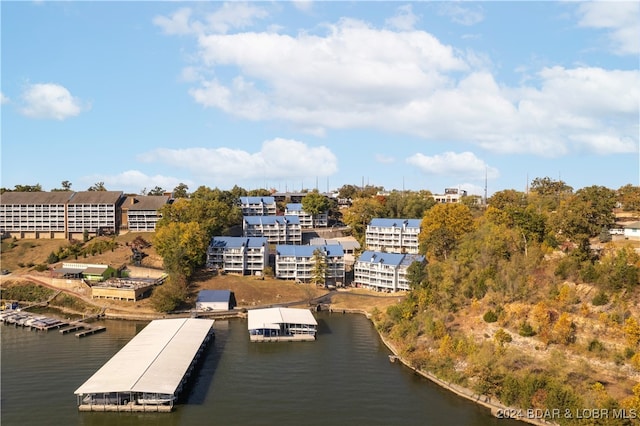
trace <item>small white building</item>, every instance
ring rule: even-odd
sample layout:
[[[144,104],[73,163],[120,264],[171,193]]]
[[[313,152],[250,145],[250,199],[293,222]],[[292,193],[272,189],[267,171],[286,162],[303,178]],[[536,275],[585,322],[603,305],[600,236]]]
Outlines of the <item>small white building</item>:
[[[257,342],[298,341],[312,341],[316,339],[317,326],[317,322],[311,311],[307,309],[288,308],[276,307],[277,308],[254,309],[248,311],[248,329],[251,342]]]
[[[198,294],[196,302],[196,310],[201,311],[227,311],[232,309],[236,306],[234,294],[229,290],[201,290]]]
[[[624,230],[624,237],[627,239],[633,239],[635,240],[640,239],[640,221],[636,221],[638,222],[634,222],[626,224],[625,223]]]

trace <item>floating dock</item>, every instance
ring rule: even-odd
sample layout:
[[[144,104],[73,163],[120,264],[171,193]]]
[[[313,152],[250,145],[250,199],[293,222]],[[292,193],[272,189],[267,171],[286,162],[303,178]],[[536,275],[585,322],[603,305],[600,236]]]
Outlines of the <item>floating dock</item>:
[[[251,342],[270,342],[293,341],[314,341],[316,338],[317,326],[317,322],[311,311],[307,309],[285,308],[267,308],[263,309],[248,310],[248,329]]]
[[[83,384],[75,392],[78,402],[78,411],[139,412],[170,412],[208,342],[214,337],[213,326],[214,320],[190,318],[155,320],[150,323]]]

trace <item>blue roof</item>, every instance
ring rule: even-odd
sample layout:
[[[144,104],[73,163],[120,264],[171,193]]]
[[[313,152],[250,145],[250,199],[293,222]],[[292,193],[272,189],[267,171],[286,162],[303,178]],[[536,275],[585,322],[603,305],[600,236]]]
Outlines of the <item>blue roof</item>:
[[[244,216],[243,219],[247,224],[253,225],[257,225],[262,224],[269,225],[277,223],[283,225],[285,224],[285,220],[293,224],[300,224],[299,217],[295,215],[287,215],[283,216]]]
[[[410,254],[390,253],[371,251],[364,251],[357,260],[361,262],[381,263],[394,266],[404,265],[408,266],[415,261],[424,261],[424,256],[415,254]]]
[[[421,219],[415,219],[393,218],[373,218],[370,223],[370,226],[383,227],[401,227],[405,225],[410,228],[420,228],[421,224]]]
[[[301,203],[289,203],[287,204],[286,205],[286,209],[289,211],[303,211],[303,208]]]
[[[257,204],[261,203],[268,204],[274,204],[275,202],[275,198],[271,196],[265,196],[261,197],[257,196],[243,196],[245,197],[240,197],[240,202],[243,204]]]
[[[231,290],[202,290],[198,293],[197,302],[229,302],[231,298]]]
[[[290,245],[276,245],[276,251],[277,255],[284,256],[307,257],[313,257],[313,254],[316,249],[325,250],[329,256],[344,256],[344,252],[341,245],[337,244],[338,245],[320,245],[312,246]]]
[[[221,236],[217,236],[212,238],[210,246],[216,247],[239,248],[245,246],[251,248],[256,248],[268,244],[268,239],[265,237],[239,237]]]

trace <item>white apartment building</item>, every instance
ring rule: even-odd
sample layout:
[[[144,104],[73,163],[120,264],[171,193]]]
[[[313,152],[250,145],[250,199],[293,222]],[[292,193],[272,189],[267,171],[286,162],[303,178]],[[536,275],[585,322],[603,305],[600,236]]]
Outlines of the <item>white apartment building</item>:
[[[246,237],[266,237],[269,243],[278,244],[301,244],[302,240],[302,233],[300,223],[297,216],[292,216],[287,215],[283,216],[243,216],[243,235]]]
[[[127,230],[137,232],[155,232],[156,224],[161,218],[160,208],[169,203],[170,199],[170,195],[152,196],[142,196],[137,195],[133,196],[128,196],[122,206],[122,221],[121,230]]]
[[[467,196],[467,191],[456,188],[445,188],[444,194],[433,194],[434,200],[438,203],[456,203],[460,202],[461,197]]]
[[[82,238],[84,232],[95,235],[100,235],[104,233],[117,233],[120,227],[121,218],[118,211],[123,201],[123,193],[120,191],[86,191],[82,192],[75,192],[67,205],[67,227],[68,237],[77,239]]]
[[[301,203],[286,203],[285,215],[293,215],[298,216],[300,223],[301,227],[305,229],[317,227],[328,227],[328,212],[321,213],[317,215],[313,216],[309,214],[304,211]]]
[[[270,196],[259,197],[255,196],[245,196],[240,198],[240,205],[243,216],[269,216],[277,214],[276,202],[274,197]]]
[[[268,264],[269,249],[267,239],[262,237],[234,237],[219,236],[213,237],[207,250],[207,256],[206,265],[210,268],[215,268],[225,272],[243,275],[261,275]]]
[[[74,193],[66,191],[57,192],[6,192],[0,195],[0,230],[6,235],[20,239],[24,238],[31,239],[43,238],[48,239],[66,239],[66,206]]]
[[[366,229],[365,238],[367,250],[395,253],[418,253],[419,249],[418,236],[420,232],[421,219],[405,219],[373,218]]]
[[[415,261],[425,263],[425,256],[414,254],[387,253],[371,251],[364,251],[354,264],[354,285],[358,287],[362,287],[379,291],[392,292],[410,290],[410,284],[406,277],[407,268]]]
[[[344,253],[342,247],[338,244],[333,245],[304,246],[294,245],[276,245],[275,272],[276,278],[291,280],[305,283],[311,281],[315,264],[314,252],[318,249],[326,263],[327,267],[325,278],[325,285],[343,286],[345,278],[345,268]]]

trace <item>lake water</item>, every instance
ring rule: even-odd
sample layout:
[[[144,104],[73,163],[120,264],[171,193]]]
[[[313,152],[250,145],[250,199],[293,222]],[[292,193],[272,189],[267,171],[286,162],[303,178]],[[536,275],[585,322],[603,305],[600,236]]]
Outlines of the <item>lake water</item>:
[[[250,343],[245,319],[219,320],[215,321],[216,340],[208,349],[203,361],[186,390],[185,397],[172,413],[78,413],[76,398],[73,392],[145,326],[146,322],[106,320],[102,322],[108,331],[77,339],[73,334],[63,335],[56,330],[39,332],[11,325],[1,325],[1,422],[2,426],[53,425],[155,425],[307,425],[403,425],[490,425],[511,426],[521,423],[493,418],[488,410],[443,390],[400,364],[388,362],[389,353],[370,322],[361,315],[318,313],[319,332],[316,342]]]

